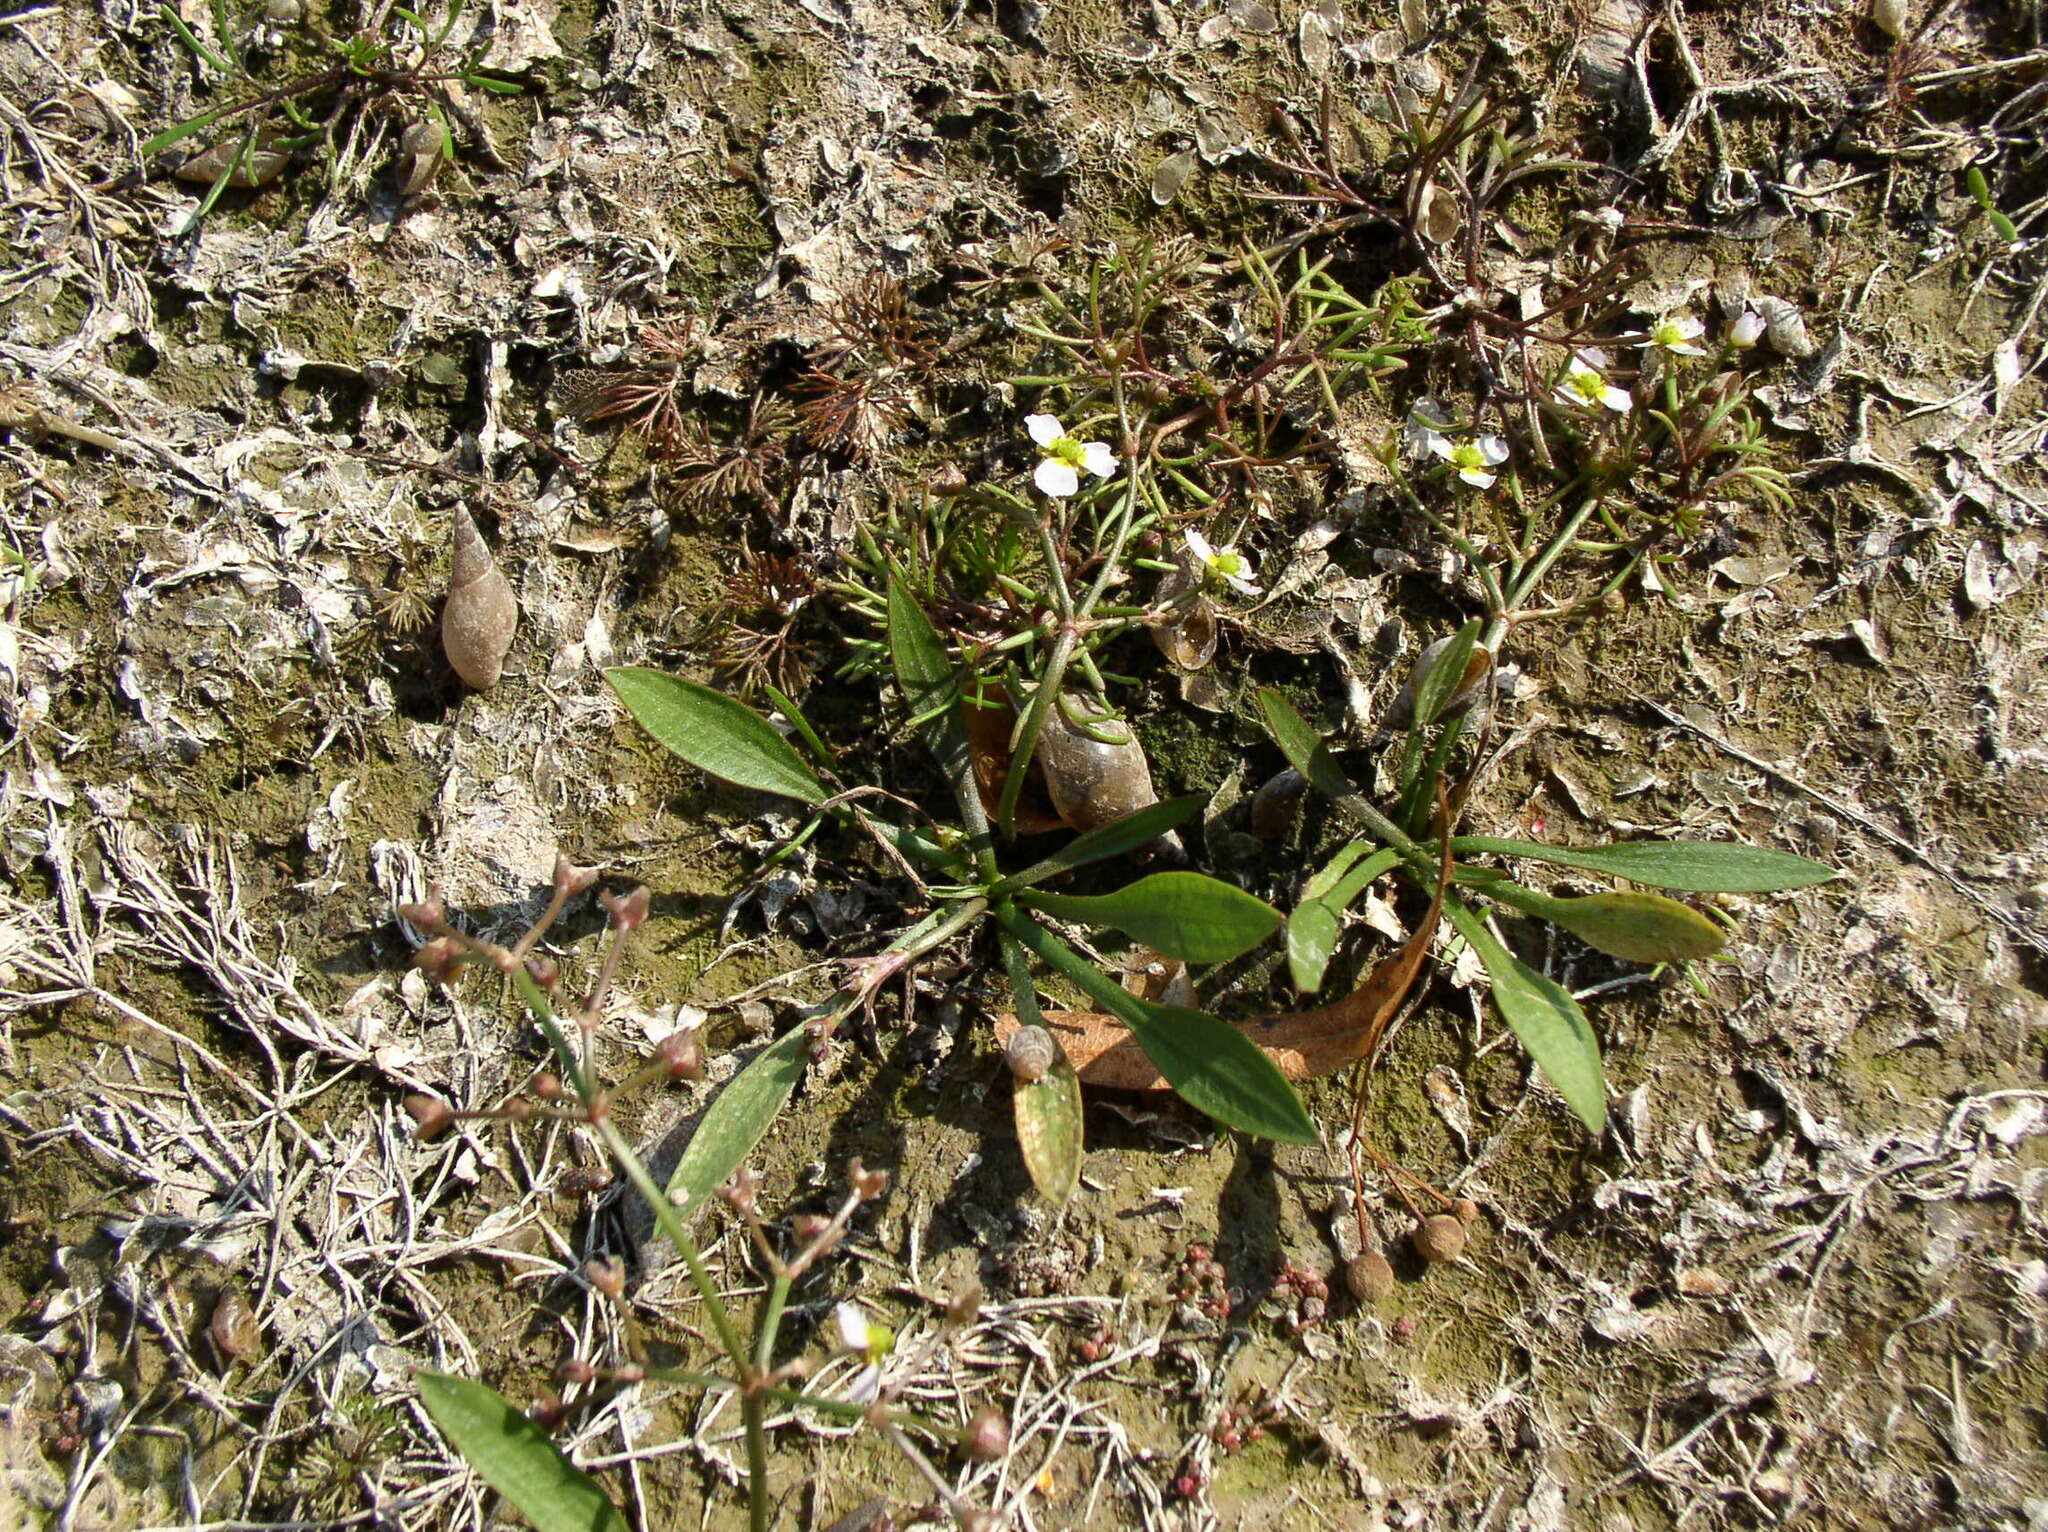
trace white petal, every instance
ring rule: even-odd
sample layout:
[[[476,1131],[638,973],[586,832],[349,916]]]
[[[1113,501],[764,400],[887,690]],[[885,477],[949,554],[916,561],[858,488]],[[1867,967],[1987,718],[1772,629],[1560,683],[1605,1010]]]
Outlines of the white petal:
[[[854,1304],[840,1302],[835,1309],[835,1317],[842,1348],[849,1351],[865,1352],[868,1348],[870,1337],[869,1323],[864,1315]]]
[[[1254,581],[1239,575],[1226,575],[1225,579],[1232,588],[1241,594],[1249,596],[1255,596],[1260,594],[1260,588]]]
[[[1057,418],[1047,414],[1035,414],[1026,417],[1024,422],[1025,428],[1031,440],[1040,447],[1047,447],[1066,434]]]
[[[1079,490],[1079,476],[1072,466],[1058,459],[1049,458],[1041,461],[1034,472],[1034,483],[1045,494],[1059,498],[1070,497]]]
[[[874,1403],[879,1394],[881,1379],[880,1367],[871,1364],[863,1368],[848,1385],[847,1397],[853,1402],[865,1405]]]
[[[1465,482],[1476,487],[1485,488],[1492,486],[1496,481],[1496,475],[1477,469],[1468,468],[1460,472],[1458,477]]]
[[[1611,410],[1620,413],[1625,413],[1630,409],[1632,402],[1631,396],[1625,391],[1612,385],[1605,387],[1601,395],[1600,402]]]
[[[1704,325],[1702,321],[1696,318],[1685,318],[1677,321],[1677,330],[1680,338],[1689,341],[1699,338],[1704,332]]]
[[[1118,457],[1108,444],[1097,441],[1085,443],[1083,447],[1083,461],[1087,471],[1099,478],[1109,478],[1117,471]]]
[[[1705,349],[1688,341],[1671,345],[1666,348],[1674,354],[1692,357],[1701,357],[1707,354]]]
[[[1476,438],[1476,444],[1484,461],[1489,465],[1498,465],[1507,461],[1510,455],[1510,449],[1505,439],[1497,435],[1486,435]]]
[[[1427,431],[1422,438],[1422,444],[1430,453],[1447,460],[1451,459],[1455,450],[1453,444],[1446,436],[1434,431]]]
[[[1578,407],[1583,405],[1585,401],[1566,387],[1560,386],[1553,389],[1553,395],[1557,402],[1569,407]]]
[[[1214,556],[1214,551],[1211,545],[1200,531],[1190,527],[1183,532],[1186,546],[1206,566]]]

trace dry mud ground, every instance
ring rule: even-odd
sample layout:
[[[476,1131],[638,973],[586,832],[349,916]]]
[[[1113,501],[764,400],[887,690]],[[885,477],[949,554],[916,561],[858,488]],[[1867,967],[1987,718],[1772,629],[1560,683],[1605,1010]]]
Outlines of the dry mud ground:
[[[1720,506],[1619,612],[1516,634],[1505,752],[1467,820],[1493,834],[1738,836],[1831,862],[1838,883],[1740,904],[1733,963],[1647,980],[1532,928],[1523,949],[1582,991],[1607,1051],[1614,1125],[1596,1144],[1530,1072],[1454,954],[1381,1068],[1372,1131],[1405,1164],[1484,1210],[1467,1258],[1307,1324],[1281,1274],[1334,1271],[1338,1157],[1237,1141],[1153,1100],[1095,1102],[1084,1195],[1055,1216],[1023,1177],[977,966],[951,959],[816,1069],[758,1158],[774,1207],[825,1207],[852,1153],[896,1179],[801,1298],[798,1341],[844,1296],[916,1334],[965,1275],[989,1296],[975,1328],[917,1365],[908,1396],[941,1422],[998,1401],[1015,1421],[1004,1463],[938,1462],[968,1498],[1034,1527],[2048,1527],[2048,1092],[2043,1079],[2048,673],[2043,651],[2043,16],[2038,4],[1907,4],[1901,40],[1835,0],[1605,6],[1081,3],[504,2],[457,19],[516,95],[445,88],[455,156],[428,179],[398,143],[421,109],[402,83],[306,95],[332,139],[188,225],[205,191],[139,142],[236,92],[146,6],[57,0],[0,19],[0,485],[4,485],[0,1188],[0,1520],[10,1525],[475,1527],[514,1518],[451,1457],[410,1390],[421,1363],[480,1376],[523,1404],[567,1354],[604,1355],[618,1324],[580,1276],[590,1254],[633,1250],[632,1323],[688,1359],[704,1353],[692,1297],[634,1234],[573,1133],[476,1131],[417,1145],[397,1104],[416,1088],[483,1103],[519,1086],[539,1055],[510,1000],[480,978],[444,995],[415,974],[391,904],[438,884],[479,929],[513,931],[539,902],[556,848],[653,888],[655,910],[600,1043],[620,1069],[676,1022],[702,1021],[722,1076],[903,912],[885,871],[829,840],[723,926],[727,901],[793,821],[658,755],[609,699],[599,667],[641,661],[705,675],[723,583],[746,547],[817,555],[942,462],[1020,485],[1030,349],[974,283],[1027,230],[1075,282],[1112,245],[1179,237],[1207,259],[1311,227],[1318,209],[1274,202],[1288,121],[1351,123],[1358,185],[1392,152],[1375,103],[1466,77],[1574,166],[1536,179],[1478,241],[1480,287],[1540,286],[1553,259],[1618,252],[1612,319],[1692,312],[1718,337],[1747,292],[1781,297],[1806,329],[1749,362],[1793,504]],[[1248,710],[1254,678],[1290,685],[1330,729],[1385,702],[1417,646],[1473,610],[1455,563],[1337,454],[1243,534],[1273,575],[1313,522],[1337,529],[1288,594],[1230,631],[1197,707],[1141,652],[1131,702],[1167,790],[1244,790],[1279,763]],[[561,1433],[643,1528],[738,1524],[736,1421],[685,1390],[603,1395]],[[745,419],[830,349],[832,305],[886,275],[948,344],[943,380],[835,452]],[[687,314],[678,424],[761,477],[725,499],[575,407],[579,370],[629,367]],[[449,675],[432,633],[454,507],[473,510],[517,589],[522,621],[503,680],[476,694]],[[874,1438],[785,1421],[772,1464],[785,1524],[825,1527],[881,1495],[905,1521],[930,1492]],[[792,676],[828,728],[907,794],[935,791],[891,697],[829,678],[858,624],[817,598]],[[311,1],[228,22],[273,84],[333,65],[308,32],[397,23]],[[1285,904],[1323,836],[1260,848],[1216,816],[1197,852]],[[1471,396],[1453,323],[1360,411],[1385,424],[1428,387]],[[1361,292],[1424,266],[1400,229],[1316,236]],[[1177,1298],[1192,1245],[1225,1268],[1222,1306]],[[702,1105],[708,1085],[633,1109],[649,1141]],[[2008,243],[1965,189],[1971,163],[2019,230]],[[725,1282],[751,1291],[741,1243],[711,1223]],[[599,921],[578,908],[556,950],[583,964]],[[1256,1009],[1270,962],[1211,1000]]]

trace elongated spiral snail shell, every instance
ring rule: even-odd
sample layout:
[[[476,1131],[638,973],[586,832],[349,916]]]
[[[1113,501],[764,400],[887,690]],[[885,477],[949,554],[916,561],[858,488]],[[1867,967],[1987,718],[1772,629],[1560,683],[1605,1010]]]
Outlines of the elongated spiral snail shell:
[[[459,507],[454,511],[452,571],[442,621],[442,646],[449,663],[466,685],[478,690],[489,689],[499,677],[517,626],[518,604],[512,589],[467,511]]]

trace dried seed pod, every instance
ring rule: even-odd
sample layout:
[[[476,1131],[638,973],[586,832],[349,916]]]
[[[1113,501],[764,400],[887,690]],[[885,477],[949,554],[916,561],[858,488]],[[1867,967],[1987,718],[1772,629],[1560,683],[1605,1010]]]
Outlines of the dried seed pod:
[[[1468,1238],[1465,1224],[1453,1214],[1441,1213],[1422,1219],[1411,1233],[1411,1240],[1418,1255],[1431,1264],[1456,1260],[1463,1254]]]
[[[1265,842],[1274,842],[1284,839],[1291,831],[1298,817],[1309,783],[1302,774],[1290,767],[1269,778],[1253,795],[1248,809],[1248,825],[1252,835]]]
[[[1910,6],[1906,0],[1871,0],[1870,17],[1874,25],[1887,36],[1895,40],[1905,37],[1910,25]]]
[[[1080,832],[1097,828],[1158,802],[1145,753],[1127,722],[1113,718],[1090,721],[1088,733],[1068,721],[1066,698],[1047,712],[1037,751],[1053,806],[1066,825]]]
[[[1481,1210],[1476,1202],[1468,1198],[1458,1198],[1452,1203],[1451,1212],[1460,1222],[1468,1226],[1476,1224],[1481,1216]]]
[[[1391,1295],[1395,1287],[1395,1276],[1390,1263],[1381,1251],[1375,1249],[1362,1252],[1347,1262],[1345,1269],[1346,1286],[1354,1298],[1362,1304],[1378,1304]]]
[[[215,1305],[208,1328],[208,1335],[220,1364],[225,1367],[235,1362],[249,1362],[255,1358],[261,1347],[261,1331],[252,1308],[240,1289],[231,1287],[222,1291]]]
[[[1028,1084],[1043,1078],[1056,1064],[1059,1052],[1058,1046],[1050,1031],[1040,1026],[1023,1026],[1013,1033],[1005,1047],[1005,1061],[1016,1081]]]
[[[448,661],[465,684],[480,691],[496,684],[517,625],[518,605],[512,589],[467,511],[458,506],[454,514],[454,552],[449,591],[442,618],[442,645]]]

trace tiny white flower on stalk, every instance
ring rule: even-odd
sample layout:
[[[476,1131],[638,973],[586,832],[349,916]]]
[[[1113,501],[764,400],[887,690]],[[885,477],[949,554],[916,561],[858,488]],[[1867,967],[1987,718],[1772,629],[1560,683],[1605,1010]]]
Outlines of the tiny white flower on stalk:
[[[1242,595],[1253,596],[1260,594],[1260,587],[1253,581],[1256,572],[1253,557],[1229,545],[1219,548],[1212,546],[1201,532],[1189,527],[1184,533],[1186,546],[1201,564],[1205,577],[1224,584]]]
[[[1603,406],[1617,413],[1627,413],[1633,401],[1627,392],[1608,383],[1603,374],[1583,355],[1574,354],[1561,382],[1554,388],[1554,395],[1561,403],[1581,407]]]
[[[849,1385],[848,1394],[856,1403],[871,1403],[878,1395],[881,1378],[880,1361],[888,1354],[894,1343],[894,1334],[889,1328],[870,1321],[856,1305],[842,1302],[835,1307],[834,1315],[842,1350],[864,1356],[865,1364]]]
[[[1413,406],[1404,425],[1404,437],[1409,451],[1418,456],[1428,455],[1447,456],[1451,444],[1447,435],[1451,422],[1449,417],[1433,398],[1423,397]]]
[[[1730,329],[1727,342],[1736,350],[1746,350],[1754,348],[1766,330],[1766,322],[1762,315],[1753,310],[1745,309]]]
[[[1491,487],[1498,477],[1490,470],[1506,462],[1509,456],[1509,449],[1505,440],[1497,435],[1482,435],[1455,443],[1442,436],[1436,436],[1430,444],[1432,451],[1456,468],[1458,478],[1468,484],[1481,488]]]
[[[1637,343],[1637,349],[1657,349],[1676,355],[1699,357],[1708,354],[1698,342],[1704,333],[1704,325],[1700,320],[1690,317],[1664,318],[1651,327],[1645,339]]]
[[[1100,441],[1082,442],[1067,435],[1056,417],[1044,414],[1026,416],[1024,424],[1030,438],[1044,454],[1034,473],[1034,483],[1043,493],[1056,498],[1071,497],[1079,491],[1081,471],[1085,471],[1098,478],[1110,478],[1116,471],[1118,458],[1108,444]]]

